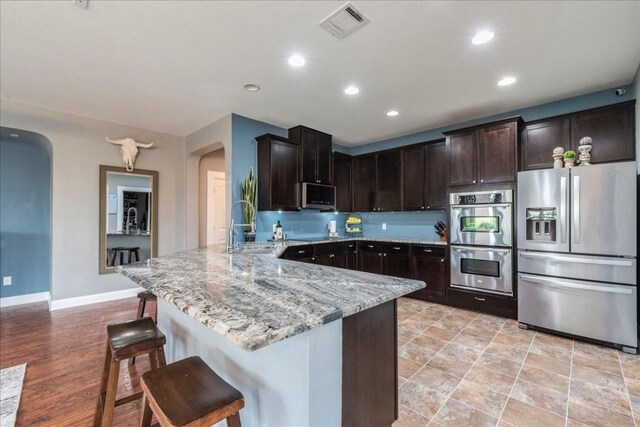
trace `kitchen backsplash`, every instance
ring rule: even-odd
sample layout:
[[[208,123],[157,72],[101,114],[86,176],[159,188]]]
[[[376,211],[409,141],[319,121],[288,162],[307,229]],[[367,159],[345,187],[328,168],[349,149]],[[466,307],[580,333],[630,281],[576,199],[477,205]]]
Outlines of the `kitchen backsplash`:
[[[361,213],[363,221],[363,231],[365,237],[385,238],[417,238],[427,240],[438,240],[439,238],[433,227],[438,220],[447,223],[447,216],[445,211],[430,211],[426,212],[387,212]],[[285,234],[291,239],[299,239],[310,238],[327,235],[327,223],[331,220],[337,220],[337,230],[340,235],[344,235],[344,225],[348,214],[328,212],[304,211],[298,212],[285,212],[279,213],[275,211],[263,212],[258,212],[256,220],[257,236],[257,241],[262,242],[272,238],[272,225],[280,220]],[[386,224],[386,230],[382,229],[382,224]]]

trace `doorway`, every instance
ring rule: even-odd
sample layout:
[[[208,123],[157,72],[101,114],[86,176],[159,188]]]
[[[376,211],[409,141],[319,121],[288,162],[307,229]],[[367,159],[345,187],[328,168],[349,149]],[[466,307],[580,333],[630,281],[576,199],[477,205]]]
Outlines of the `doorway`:
[[[225,242],[226,206],[226,188],[227,184],[225,168],[225,154],[224,147],[200,156],[199,166],[199,246],[206,246]]]
[[[226,195],[225,193],[226,177],[224,172],[214,171],[207,171],[208,175],[207,184],[207,227],[206,225],[207,234],[206,245],[225,242],[225,234]]]

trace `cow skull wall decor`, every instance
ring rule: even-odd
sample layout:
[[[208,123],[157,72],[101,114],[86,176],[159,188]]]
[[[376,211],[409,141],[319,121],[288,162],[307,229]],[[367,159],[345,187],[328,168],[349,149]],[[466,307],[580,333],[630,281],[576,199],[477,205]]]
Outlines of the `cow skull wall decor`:
[[[134,169],[134,165],[137,155],[139,151],[138,148],[149,148],[153,146],[153,143],[144,144],[136,141],[132,138],[127,138],[115,140],[112,140],[107,137],[106,138],[107,141],[113,144],[120,145],[124,163],[125,163],[127,171],[132,172]]]

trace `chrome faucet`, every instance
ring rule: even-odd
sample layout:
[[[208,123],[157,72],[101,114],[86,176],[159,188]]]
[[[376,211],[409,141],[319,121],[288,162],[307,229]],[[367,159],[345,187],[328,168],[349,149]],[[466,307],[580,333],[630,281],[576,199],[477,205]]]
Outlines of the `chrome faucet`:
[[[125,233],[129,235],[130,217],[131,211],[133,211],[134,221],[137,226],[137,210],[135,207],[131,207],[127,210],[126,221],[126,229]]]
[[[252,203],[246,200],[242,199],[235,202],[231,209],[231,216],[230,225],[228,230],[227,243],[226,248],[227,252],[231,252],[234,248],[235,244],[235,234],[239,233],[235,229],[235,227],[245,227],[250,226],[253,233],[256,229],[255,220],[255,208]],[[248,224],[235,224],[234,217],[235,208],[240,204],[247,204],[251,209],[254,220]]]

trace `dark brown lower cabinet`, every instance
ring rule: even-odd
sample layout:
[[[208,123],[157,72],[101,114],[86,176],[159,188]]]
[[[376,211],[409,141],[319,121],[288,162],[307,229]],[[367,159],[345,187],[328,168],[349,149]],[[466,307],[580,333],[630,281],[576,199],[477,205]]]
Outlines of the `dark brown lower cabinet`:
[[[410,245],[404,244],[384,244],[381,245],[383,260],[383,274],[396,277],[410,278]]]
[[[345,268],[353,270],[358,270],[358,260],[357,241],[350,241],[352,242],[347,242],[346,247],[346,254],[345,256],[346,264]]]
[[[412,278],[426,282],[426,287],[409,295],[416,298],[421,298],[429,300],[434,299],[441,299],[445,297],[447,284],[446,280],[448,266],[447,259],[446,248],[442,248],[429,246],[414,245],[412,249],[411,268]]]
[[[447,298],[448,304],[463,308],[475,310],[487,313],[517,319],[517,299],[512,297],[495,295],[452,288],[447,289]]]
[[[378,274],[383,274],[383,262],[381,249],[378,244],[370,242],[359,242],[358,255],[358,270]]]

